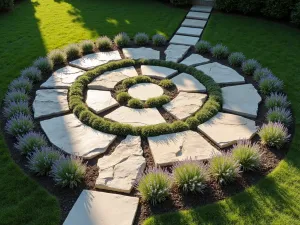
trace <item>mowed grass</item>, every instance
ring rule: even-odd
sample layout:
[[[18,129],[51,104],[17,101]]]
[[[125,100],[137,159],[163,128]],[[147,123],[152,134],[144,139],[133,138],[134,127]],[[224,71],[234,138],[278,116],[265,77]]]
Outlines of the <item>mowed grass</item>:
[[[205,30],[203,39],[212,42],[213,44],[222,43],[228,46],[231,51],[240,51],[245,53],[248,58],[253,58],[257,59],[265,66],[270,68],[285,84],[285,89],[292,104],[293,108],[293,112],[296,119],[296,130],[290,151],[287,156],[274,171],[256,185],[237,195],[214,204],[189,210],[152,217],[145,221],[144,225],[175,225],[226,224],[243,224],[247,225],[254,224],[275,224],[279,225],[288,224],[300,224],[300,131],[300,96],[299,92],[300,80],[300,30],[282,24],[254,18],[218,13],[213,13]]]
[[[120,32],[127,32],[131,37],[138,32],[145,32],[150,35],[160,33],[170,37],[186,14],[185,10],[171,7],[154,0],[70,0],[66,1],[52,0],[44,0],[34,1],[24,0],[16,5],[12,12],[0,14],[0,100],[2,101],[9,83],[20,74],[20,70],[31,65],[32,61],[40,56],[45,56],[50,50],[86,39],[94,39],[101,35],[107,35],[111,37]],[[0,135],[0,225],[58,225],[60,220],[60,211],[58,201],[24,173],[12,160],[1,132]]]

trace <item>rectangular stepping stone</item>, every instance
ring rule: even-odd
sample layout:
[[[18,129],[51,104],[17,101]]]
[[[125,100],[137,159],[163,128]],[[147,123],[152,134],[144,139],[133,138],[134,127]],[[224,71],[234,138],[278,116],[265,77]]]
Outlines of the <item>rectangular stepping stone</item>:
[[[115,140],[116,136],[111,134],[107,134],[93,129],[85,125],[73,114],[68,114],[70,115],[61,116],[39,122],[46,135],[52,144],[69,154],[82,157],[86,159],[89,159],[94,157],[105,152],[110,144]]]
[[[111,92],[109,91],[92,90],[88,90],[87,93],[86,103],[90,109],[96,113],[100,113],[111,108],[116,106],[119,105],[117,101],[111,96]]]
[[[184,64],[188,66],[196,66],[210,61],[210,60],[198,54],[193,54],[191,55],[183,60],[179,63]]]
[[[144,75],[160,79],[161,78],[163,79],[168,78],[172,76],[178,72],[177,70],[172,69],[165,67],[158,66],[142,65],[141,67],[142,75]]]
[[[193,28],[185,27],[181,27],[177,30],[176,34],[190,36],[200,37],[200,36],[202,33],[203,29],[199,28]]]
[[[206,26],[207,21],[205,20],[201,20],[189,19],[185,19],[181,25],[181,26],[188,27],[203,28]]]
[[[195,78],[191,75],[186,73],[182,73],[178,75],[171,79],[172,81],[176,86],[179,91],[190,92],[205,92],[206,90],[205,86],[202,84]]]
[[[170,41],[171,44],[177,44],[184,45],[193,46],[199,41],[199,37],[195,37],[179,35],[174,35],[172,39]]]
[[[86,190],[83,190],[74,205],[63,224],[64,225],[131,225],[133,224],[139,201],[139,198],[109,193]]]
[[[123,53],[126,58],[139,59],[143,58],[146,59],[160,59],[160,52],[151,48],[139,47],[141,48],[123,48]]]
[[[197,12],[193,12],[191,11],[187,14],[186,18],[191,19],[207,20],[208,20],[208,19],[210,15],[210,13]]]
[[[190,48],[190,46],[180,45],[176,45],[172,44],[170,45],[169,45],[167,49],[166,49],[164,53],[166,54],[166,61],[170,61],[177,62],[181,60],[183,58]]]
[[[197,12],[203,12],[210,13],[212,11],[212,7],[210,6],[196,5],[195,5],[189,10]]]

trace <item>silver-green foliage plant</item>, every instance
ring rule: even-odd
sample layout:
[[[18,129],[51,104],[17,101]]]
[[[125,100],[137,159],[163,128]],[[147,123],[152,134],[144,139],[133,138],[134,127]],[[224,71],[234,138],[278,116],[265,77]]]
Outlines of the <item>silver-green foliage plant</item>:
[[[44,74],[47,73],[51,72],[53,69],[53,63],[49,58],[45,57],[40,57],[34,61],[33,66],[36,67],[44,73]]]
[[[40,133],[34,132],[29,132],[21,136],[18,136],[17,141],[16,145],[15,143],[15,148],[19,150],[22,153],[20,154],[26,155],[32,152],[36,149],[47,146],[47,142],[45,138],[45,136]]]
[[[130,39],[128,35],[126,34],[128,33],[123,32],[121,33],[120,33],[114,37],[114,43],[119,47],[124,47],[128,45],[130,41]]]
[[[140,46],[148,44],[149,40],[149,36],[145,33],[137,33],[134,38],[134,40],[135,44],[140,45]]]
[[[34,129],[34,123],[32,117],[27,115],[21,114],[17,114],[8,120],[5,126],[5,130],[7,133],[16,137],[20,135],[22,135]]]
[[[28,94],[25,93],[25,91],[16,90],[18,91],[11,91],[7,92],[5,97],[4,100],[5,105],[9,105],[12,102],[18,103],[22,102],[26,102],[30,99],[29,98]]]
[[[291,124],[292,120],[292,115],[290,110],[285,108],[280,107],[277,107],[269,109],[267,113],[266,118],[268,122],[279,122],[285,125],[285,126],[289,126]]]
[[[253,59],[249,59],[245,61],[242,64],[242,71],[243,71],[245,75],[252,76],[254,74],[255,70],[261,67],[260,63],[257,60]]]
[[[167,42],[165,37],[164,36],[159,34],[155,34],[152,38],[152,42],[154,46],[162,46],[166,45],[166,41]]]
[[[105,36],[103,36],[99,37],[96,41],[96,47],[101,50],[109,50],[113,48],[113,44],[111,39],[109,37]]]
[[[212,56],[218,59],[224,59],[228,57],[229,55],[229,51],[228,47],[227,47],[222,44],[219,44],[215,45],[215,46],[211,48],[211,52]]]
[[[83,54],[88,54],[93,52],[94,50],[94,46],[95,48],[94,42],[90,40],[85,40],[80,43],[81,50]]]
[[[28,78],[24,77],[21,77],[14,79],[10,84],[8,88],[10,92],[11,91],[20,91],[25,93],[29,93],[31,91],[32,87],[32,83]]]
[[[268,75],[268,76],[262,78],[259,83],[259,87],[262,94],[266,95],[270,95],[272,93],[276,92],[280,92],[282,91],[284,86],[282,81],[280,80],[276,77],[272,75]]]
[[[195,46],[196,52],[200,54],[204,54],[209,53],[211,48],[211,44],[207,41],[202,40],[198,42]]]
[[[53,50],[49,53],[47,57],[52,61],[53,65],[60,65],[65,63],[67,58],[67,57],[65,52],[59,49],[55,49]]]
[[[25,68],[25,69],[21,71],[21,75],[22,77],[26,77],[27,78],[33,82],[37,82],[42,80],[42,74],[41,70],[40,70],[36,67],[32,66],[32,67]]]
[[[64,50],[66,54],[68,60],[70,60],[80,57],[81,51],[81,49],[79,45],[77,44],[71,44],[67,46]]]
[[[267,68],[259,68],[255,70],[253,76],[254,80],[258,82],[263,78],[267,77],[268,75],[272,75],[272,71]]]
[[[240,67],[242,64],[246,59],[245,55],[243,53],[239,52],[233,52],[235,53],[231,53],[228,58],[229,63],[231,66]]]
[[[23,101],[19,102],[11,102],[4,107],[3,112],[4,110],[4,115],[7,119],[11,118],[16,115],[19,114],[27,115],[31,115],[31,112],[28,103],[29,102]]]
[[[286,95],[281,93],[275,93],[277,92],[273,93],[272,93],[268,96],[267,97],[265,101],[265,105],[267,109],[271,109],[277,107],[286,108],[290,106],[290,102],[289,102],[287,97]]]

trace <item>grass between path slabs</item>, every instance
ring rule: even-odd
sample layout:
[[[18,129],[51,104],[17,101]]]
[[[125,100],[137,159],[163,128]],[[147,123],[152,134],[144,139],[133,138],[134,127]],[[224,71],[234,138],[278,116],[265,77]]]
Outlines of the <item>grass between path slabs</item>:
[[[170,224],[183,225],[216,224],[222,225],[227,224],[299,224],[300,214],[300,124],[300,102],[299,98],[300,70],[299,64],[300,60],[300,30],[277,23],[259,19],[247,17],[217,13],[213,13],[204,34],[203,39],[209,41],[213,44],[222,43],[227,46],[232,51],[241,51],[249,58],[254,58],[260,61],[264,67],[268,67],[272,70],[274,74],[284,81],[285,85],[285,90],[292,104],[293,113],[296,119],[296,126],[295,135],[289,152],[287,156],[278,166],[274,171],[256,185],[237,195],[214,204],[188,210],[152,217],[145,221],[143,225],[166,225]]]

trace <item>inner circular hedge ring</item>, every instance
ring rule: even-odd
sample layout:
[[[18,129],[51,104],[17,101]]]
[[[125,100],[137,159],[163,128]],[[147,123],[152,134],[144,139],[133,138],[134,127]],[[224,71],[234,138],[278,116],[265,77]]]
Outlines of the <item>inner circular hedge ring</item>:
[[[210,77],[199,71],[196,68],[177,63],[159,60],[153,60],[141,59],[137,60],[129,59],[123,59],[125,60],[113,61],[87,72],[78,78],[71,86],[69,92],[69,105],[74,114],[85,124],[97,130],[107,133],[124,136],[129,135],[150,136],[154,136],[184,131],[191,129],[195,129],[200,124],[205,122],[218,113],[222,105],[222,94],[220,86]],[[134,66],[139,66],[141,65],[150,65],[166,67],[176,70],[180,73],[187,73],[191,75],[206,87],[208,99],[202,107],[196,112],[194,116],[190,117],[184,121],[176,121],[172,123],[164,123],[160,124],[135,127],[131,125],[112,121],[105,118],[100,117],[92,112],[84,102],[84,92],[88,84],[94,80],[98,76],[105,72],[114,70],[125,67]]]

